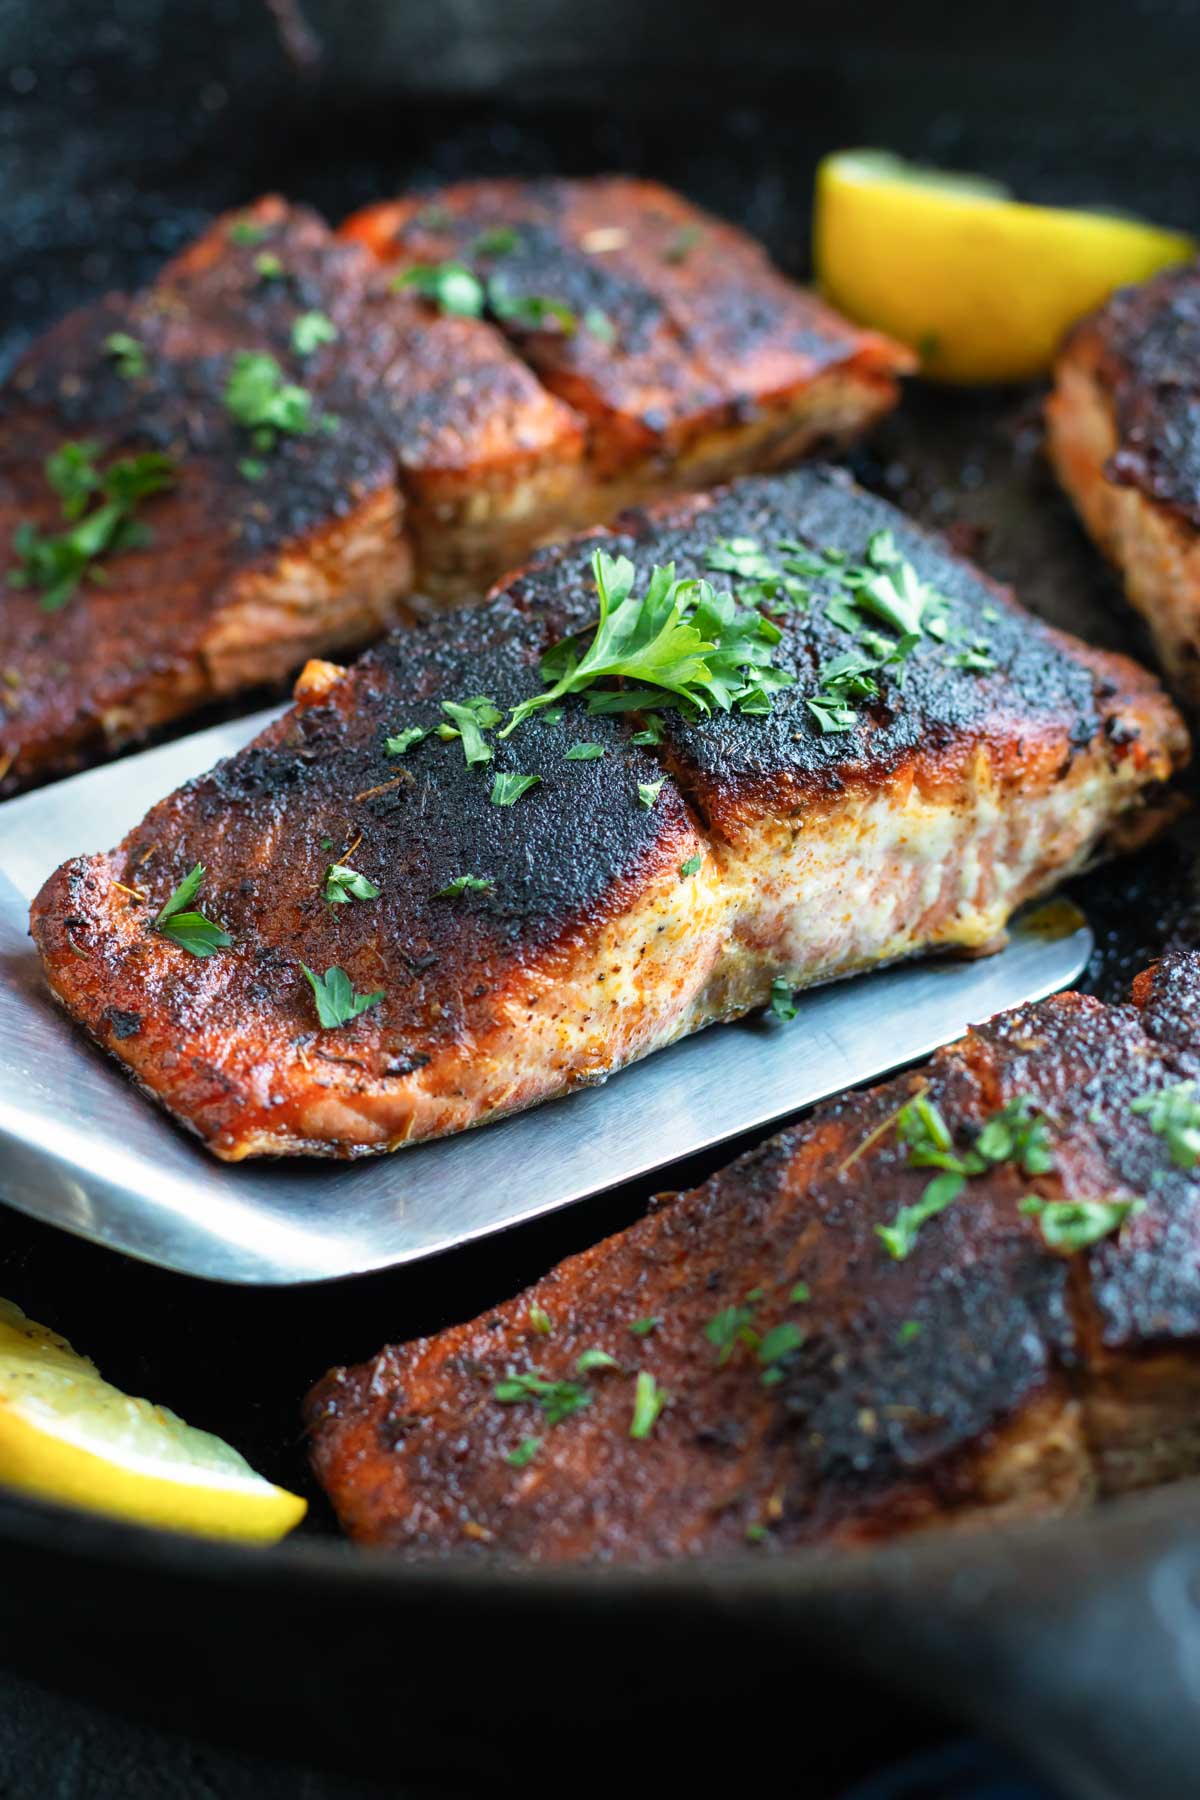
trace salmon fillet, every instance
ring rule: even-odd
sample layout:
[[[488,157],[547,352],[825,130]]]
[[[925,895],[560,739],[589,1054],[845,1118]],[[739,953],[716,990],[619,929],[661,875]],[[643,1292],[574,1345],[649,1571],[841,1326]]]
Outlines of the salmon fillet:
[[[82,765],[215,698],[284,679],[309,656],[358,648],[435,600],[474,599],[537,544],[614,513],[629,496],[786,460],[818,437],[847,438],[895,401],[906,354],[848,326],[775,273],[759,250],[731,231],[727,270],[705,304],[721,304],[705,335],[713,354],[728,355],[739,400],[708,393],[680,332],[656,344],[656,379],[688,395],[668,452],[644,445],[624,456],[625,486],[594,479],[588,413],[541,370],[546,355],[484,318],[442,312],[414,290],[401,290],[351,231],[339,240],[314,213],[271,198],[217,222],[137,296],[113,295],[73,315],[30,348],[0,395],[0,564],[12,582],[0,613],[0,794]],[[49,473],[64,444],[92,445],[98,475],[122,459],[153,452],[170,457],[172,484],[138,506],[136,523],[153,541],[116,545],[95,560],[65,599],[27,570],[22,541],[31,530],[51,542],[72,528]],[[297,428],[273,428],[269,451],[230,403],[230,377],[245,356],[274,358],[278,378],[309,409]],[[632,402],[634,349],[604,348],[608,378]],[[685,204],[655,189],[652,211],[692,216]],[[558,281],[560,261],[547,238],[542,286]],[[689,452],[674,437],[704,428]]]
[[[817,446],[827,449],[854,438],[897,402],[897,376],[913,370],[912,355],[889,340],[851,325],[812,294],[781,275],[755,240],[655,183],[622,177],[477,181],[366,208],[344,223],[341,235],[367,245],[397,276],[456,263],[470,269],[497,303],[487,308],[520,356],[580,422],[586,446],[581,478],[553,529],[602,523],[623,508],[667,493],[704,488],[742,473],[778,468]],[[459,518],[427,511],[414,520],[424,580],[432,592],[454,592],[497,570],[489,553],[472,566],[476,545]]]
[[[364,251],[337,241],[316,215],[269,198],[216,224],[138,297],[113,296],[68,318],[27,353],[0,398],[0,563],[15,568],[22,526],[53,535],[65,525],[44,464],[66,442],[94,444],[101,464],[149,450],[170,455],[175,483],[138,509],[153,541],[103,557],[63,604],[50,611],[38,587],[9,587],[0,616],[0,767],[9,788],[76,766],[218,696],[285,678],[309,655],[361,645],[401,618],[416,575],[398,464],[449,490],[533,478],[534,467],[551,468],[554,483],[579,443],[575,424],[486,325],[429,316],[417,297],[390,294]],[[312,430],[278,432],[268,451],[229,408],[228,385],[239,355],[273,356],[282,375],[310,396]],[[301,354],[292,345],[297,319],[320,317],[337,336]],[[132,366],[111,351],[121,337],[135,347]]]
[[[1036,621],[946,548],[834,470],[810,467],[630,515],[618,529],[547,551],[479,613],[395,634],[348,671],[315,664],[302,681],[298,704],[246,749],[160,803],[114,852],[65,862],[34,900],[31,926],[54,994],[148,1091],[225,1159],[276,1151],[353,1156],[460,1129],[594,1081],[683,1034],[765,1003],[776,981],[802,986],[926,950],[994,947],[1012,910],[1109,846],[1138,840],[1164,816],[1160,785],[1187,757],[1184,727],[1154,681],[1125,659],[1093,651]],[[592,549],[628,554],[647,578],[652,562],[698,576],[735,541],[739,555],[777,556],[782,541],[856,559],[880,531],[942,597],[945,635],[915,638],[903,668],[842,732],[823,732],[811,705],[827,662],[850,644],[832,579],[815,575],[809,599],[780,614],[775,664],[793,679],[765,714],[591,713],[581,693],[479,746],[491,759],[468,767],[465,740],[442,742],[446,705],[487,698],[498,716],[540,690],[543,653],[596,619]],[[167,897],[197,863],[206,870],[200,902],[233,942],[201,959],[150,927]],[[334,967],[374,1004],[340,1027],[319,1029],[305,966],[321,977]],[[329,903],[326,868],[347,865],[379,894]],[[492,803],[493,781],[519,774],[537,779],[511,806]],[[957,646],[987,644],[982,670]],[[387,754],[387,739],[404,731],[403,754]]]
[[[1122,573],[1129,601],[1146,620],[1158,655],[1171,686],[1191,704],[1200,703],[1200,264],[1167,271],[1143,285],[1121,291],[1069,335],[1058,359],[1054,389],[1046,408],[1050,456],[1058,476],[1095,541]]]
[[[1111,1007],[1074,993],[998,1016],[917,1070],[870,1091],[844,1095],[618,1235],[565,1262],[524,1294],[473,1321],[326,1375],[305,1404],[314,1466],[346,1530],[360,1542],[421,1554],[622,1561],[861,1544],[937,1526],[962,1527],[1074,1510],[1100,1497],[1196,1471],[1199,1307],[1196,1111],[1189,1167],[1179,1166],[1180,1140],[1164,1133],[1154,1102],[1200,1075],[1200,957],[1178,953],[1138,979],[1132,1005]],[[913,1165],[912,1101],[934,1109],[958,1158],[987,1145],[957,1196],[890,1250],[879,1234],[922,1199],[936,1168]]]

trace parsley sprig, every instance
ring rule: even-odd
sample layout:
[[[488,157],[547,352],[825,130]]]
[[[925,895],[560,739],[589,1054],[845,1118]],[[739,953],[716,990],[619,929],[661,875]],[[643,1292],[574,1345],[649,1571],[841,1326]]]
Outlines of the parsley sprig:
[[[41,589],[39,605],[42,611],[57,611],[67,604],[84,578],[103,582],[106,572],[97,565],[102,557],[122,550],[145,547],[152,541],[152,533],[134,514],[141,501],[174,485],[176,471],[170,458],[154,451],[116,460],[104,471],[97,466],[99,444],[81,441],[65,443],[47,459],[43,469],[48,483],[57,495],[68,529],[56,534],[43,534],[28,520],[18,526],[12,539],[18,565],[7,574],[10,587]]]
[[[608,316],[597,308],[588,308],[582,319],[565,303],[548,295],[516,293],[503,271],[482,275],[463,261],[452,259],[434,264],[415,264],[392,280],[393,291],[414,290],[447,315],[480,318],[485,315],[521,330],[542,331],[552,328],[569,338],[582,327],[597,339],[610,344],[616,335]],[[504,256],[517,248],[519,238],[502,227],[482,235],[474,246],[475,255]]]
[[[1019,1095],[985,1121],[972,1146],[961,1153],[955,1150],[953,1135],[937,1104],[923,1092],[902,1108],[895,1121],[898,1138],[908,1149],[908,1165],[913,1168],[931,1167],[939,1169],[916,1202],[899,1210],[891,1224],[874,1227],[887,1252],[896,1260],[903,1260],[911,1253],[921,1226],[957,1200],[969,1179],[985,1173],[988,1168],[1012,1160],[1027,1176],[1049,1173],[1054,1166],[1047,1124],[1031,1095]]]
[[[599,604],[599,619],[590,637],[584,632],[555,645],[541,663],[546,690],[514,707],[500,737],[507,737],[526,717],[571,693],[590,689],[590,712],[629,711],[649,700],[656,708],[671,704],[692,715],[736,708],[749,714],[770,711],[771,693],[793,684],[793,675],[772,665],[772,654],[782,635],[778,627],[757,612],[738,609],[729,593],[719,593],[705,580],[675,578],[674,565],[654,566],[644,596],[634,595],[638,572],[628,559],[595,552],[591,563]],[[617,680],[633,682],[636,686],[616,691],[597,689],[597,684]]]
[[[191,905],[205,878],[204,864],[197,863],[173,891],[153,921],[153,930],[200,958],[205,958],[233,943],[231,936]]]
[[[331,905],[346,904],[356,901],[368,901],[380,897],[380,889],[366,877],[347,865],[338,863],[330,863],[325,870],[324,883],[324,900]]]

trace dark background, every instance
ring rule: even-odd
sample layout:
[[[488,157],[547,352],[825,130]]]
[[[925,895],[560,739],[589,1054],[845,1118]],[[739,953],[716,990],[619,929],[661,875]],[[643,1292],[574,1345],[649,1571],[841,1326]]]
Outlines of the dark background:
[[[468,0],[407,6],[395,0],[306,0],[307,35],[259,0],[116,0],[108,5],[0,0],[0,367],[41,324],[103,288],[136,284],[215,212],[273,188],[320,206],[332,220],[378,196],[471,173],[632,170],[662,178],[763,236],[785,268],[804,272],[813,166],[825,149],[866,143],[1008,179],[1025,198],[1103,204],[1195,229],[1200,222],[1200,138],[1195,91],[1200,15],[1190,0],[1122,4],[892,5],[649,4],[647,0]],[[131,1264],[7,1214],[0,1221],[0,1291],[74,1339],[115,1381],[229,1437],[267,1474],[312,1496],[311,1535],[332,1525],[308,1478],[298,1420],[301,1394],[326,1367],[475,1313],[637,1213],[646,1195],[639,1189],[601,1198],[428,1267],[316,1290],[258,1294],[213,1288]],[[214,1551],[202,1565],[208,1603],[202,1626],[186,1614],[170,1568],[145,1565],[137,1539],[120,1537],[119,1577],[103,1578],[108,1541],[9,1502],[0,1506],[0,1606],[8,1661],[179,1725],[227,1735],[379,1771],[380,1732],[285,1706],[279,1660],[246,1658],[272,1599],[247,1599],[243,1565]],[[1115,588],[1053,489],[1041,460],[1036,393],[944,396],[918,390],[853,465],[862,478],[941,527],[1041,612],[1101,643],[1147,652]],[[1166,940],[1195,937],[1197,830],[1186,822],[1165,845],[1076,885],[1100,938],[1087,984],[1111,998]],[[554,1681],[518,1607],[491,1606],[486,1646],[465,1598],[458,1631],[437,1644],[482,1659],[477,1707],[503,1732],[506,1713],[546,1747],[584,1710],[645,1721],[667,1694],[699,1693],[669,1630],[674,1662],[643,1690],[576,1696],[548,1720],[536,1686]],[[800,1681],[812,1793],[895,1744],[939,1728],[928,1707],[887,1697],[880,1668],[854,1674],[871,1723],[815,1752],[812,1734],[830,1733],[820,1695],[850,1654],[845,1641],[822,1657],[817,1637]],[[386,1753],[395,1781],[435,1765],[447,1709],[426,1711],[435,1669],[394,1697],[413,1725]],[[428,1632],[428,1614],[405,1606],[399,1587],[391,1627],[377,1613],[378,1662]],[[241,1793],[230,1776],[180,1775],[176,1793]],[[758,1597],[739,1611],[738,1659],[765,1654],[753,1624]],[[733,1153],[731,1148],[658,1177],[655,1187],[685,1185]],[[332,1694],[349,1659],[332,1626],[322,1654]],[[714,1649],[700,1679],[719,1695],[728,1665]],[[227,1704],[231,1669],[264,1703]],[[0,1695],[0,1727],[26,1703],[20,1686]],[[3,1775],[0,1794],[60,1792]],[[188,1638],[189,1692],[179,1693],[178,1643]],[[521,1705],[504,1688],[509,1661],[521,1670]],[[787,1672],[771,1665],[747,1689],[768,1690]],[[272,1559],[302,1585],[308,1564]],[[221,1658],[222,1622],[241,1652]],[[106,1615],[87,1617],[101,1581]],[[896,1686],[913,1685],[914,1670],[895,1667]],[[344,1680],[336,1706],[357,1705]]]

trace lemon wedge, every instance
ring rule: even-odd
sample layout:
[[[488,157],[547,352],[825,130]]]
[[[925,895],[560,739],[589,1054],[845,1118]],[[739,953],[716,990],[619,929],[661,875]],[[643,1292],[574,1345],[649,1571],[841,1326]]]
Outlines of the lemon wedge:
[[[1015,202],[999,184],[908,164],[884,152],[858,151],[829,155],[819,166],[816,178],[814,256],[819,286],[832,303],[858,323],[875,327],[913,347],[928,377],[957,384],[1028,380],[1047,371],[1068,326],[1100,304],[1116,287],[1144,280],[1164,267],[1191,259],[1197,248],[1192,238],[1124,217]]]
[[[170,1411],[127,1395],[103,1380],[92,1362],[47,1328],[28,1319],[14,1304],[0,1299],[0,1482],[27,1493],[162,1528],[260,1543],[276,1541],[300,1521],[307,1502],[256,1475],[239,1453],[215,1435],[188,1426]]]

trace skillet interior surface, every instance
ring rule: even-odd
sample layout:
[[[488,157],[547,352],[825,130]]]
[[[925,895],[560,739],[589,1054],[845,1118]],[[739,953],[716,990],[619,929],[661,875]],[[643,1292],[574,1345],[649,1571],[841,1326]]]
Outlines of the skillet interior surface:
[[[1010,180],[1025,197],[1140,208],[1170,224],[1194,227],[1200,156],[1189,80],[1200,24],[1184,7],[1060,6],[1047,42],[1044,9],[1027,3],[965,25],[961,9],[927,3],[903,10],[814,5],[784,26],[771,8],[742,7],[734,34],[724,8],[533,3],[414,9],[375,0],[307,7],[323,58],[288,57],[269,11],[227,0],[130,0],[115,8],[50,1],[31,19],[22,5],[0,3],[0,182],[6,221],[0,244],[0,361],[64,308],[104,288],[135,284],[218,209],[270,188],[315,203],[334,219],[376,196],[473,173],[633,169],[672,183],[762,236],[784,267],[803,274],[813,165],[825,148],[865,141]],[[362,1359],[388,1340],[433,1331],[510,1295],[563,1256],[636,1217],[648,1198],[644,1183],[419,1268],[307,1292],[220,1290],[133,1264],[5,1212],[0,1233],[0,1291],[89,1351],[112,1380],[232,1439],[264,1473],[311,1496],[310,1536],[330,1534],[333,1522],[308,1477],[298,1421],[301,1394],[330,1363]],[[920,389],[852,463],[859,477],[939,527],[1044,615],[1099,644],[1149,654],[1110,576],[1081,535],[1041,461],[1036,393],[949,395]],[[97,1594],[118,1609],[135,1571],[197,1607],[197,1639],[220,1636],[216,1595],[240,1591],[273,1642],[282,1643],[288,1581],[300,1578],[343,1624],[358,1607],[364,1658],[388,1639],[383,1607],[402,1574],[415,1606],[451,1605],[420,1656],[449,1658],[475,1604],[494,1644],[510,1619],[528,1647],[557,1607],[544,1584],[380,1570],[341,1546],[292,1546],[255,1560],[217,1549],[184,1550],[110,1527],[67,1528],[46,1511],[0,1503],[0,1558],[23,1571],[8,1604],[59,1551],[72,1554],[78,1669],[95,1668],[118,1620],[94,1613]],[[759,1686],[796,1616],[779,1610],[799,1592],[812,1594],[808,1644],[848,1658],[870,1608],[859,1571],[817,1560],[774,1591],[749,1569],[717,1578],[691,1570],[574,1593],[575,1618],[614,1654],[613,1619],[659,1641],[661,1692],[730,1691],[727,1668],[685,1655],[682,1621],[704,1614],[706,1644],[721,1621],[763,1631]],[[1110,998],[1168,941],[1200,941],[1200,828],[1186,820],[1159,847],[1076,884],[1099,940],[1085,985]],[[538,1689],[516,1705],[500,1670],[499,1692],[456,1695],[445,1716],[523,1717]],[[896,1591],[936,1578],[938,1546],[891,1558]],[[659,1175],[655,1188],[687,1186],[746,1147],[743,1142]],[[322,1675],[342,1697],[378,1686],[352,1659],[332,1676],[333,1642]],[[1010,1566],[985,1537],[952,1555],[955,1571]],[[294,1716],[303,1696],[259,1684],[259,1718]],[[568,1705],[535,1654],[524,1677]],[[53,1659],[53,1631],[27,1639],[38,1667]],[[624,1681],[649,1680],[641,1655],[629,1659]],[[228,1696],[211,1649],[198,1658]],[[352,1737],[348,1715],[322,1728]],[[580,1688],[578,1717],[596,1706]]]

